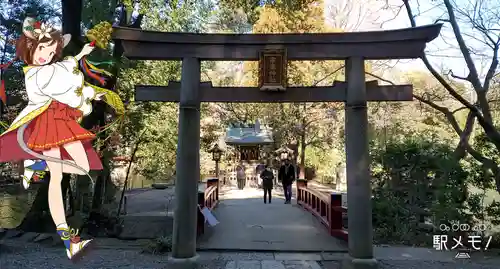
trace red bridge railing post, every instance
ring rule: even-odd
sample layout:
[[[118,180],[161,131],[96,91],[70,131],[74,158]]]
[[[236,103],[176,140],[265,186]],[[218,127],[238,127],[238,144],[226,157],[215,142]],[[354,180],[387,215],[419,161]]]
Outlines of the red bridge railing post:
[[[301,189],[299,188],[307,188],[307,180],[303,179],[297,179],[296,183],[297,193],[297,201],[305,201],[304,197],[304,192],[299,190]]]
[[[207,184],[206,187],[207,189],[212,186],[216,186],[216,191],[215,200],[219,201],[219,179],[217,178],[209,178],[206,183]]]
[[[330,227],[330,231],[331,235],[342,238],[347,241],[347,234],[343,229],[343,219],[342,198],[342,194],[338,193],[332,193],[331,195],[330,210],[330,217],[329,221]]]
[[[342,228],[342,212],[340,209],[342,205],[342,198],[341,194],[333,193],[331,194],[330,211],[331,209],[330,216],[330,221],[329,219],[330,227],[331,231],[337,230],[341,230]]]
[[[342,194],[338,193],[327,193],[309,188],[307,188],[307,181],[303,179],[297,179],[297,203],[305,210],[310,212],[322,222],[329,231],[330,235],[346,241],[348,240],[348,231],[343,228],[343,215],[347,212],[347,208],[343,208],[342,198]]]

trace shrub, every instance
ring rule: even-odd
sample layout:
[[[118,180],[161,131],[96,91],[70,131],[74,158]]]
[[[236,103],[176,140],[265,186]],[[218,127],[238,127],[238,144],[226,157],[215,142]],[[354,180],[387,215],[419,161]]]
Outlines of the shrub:
[[[470,175],[469,171],[465,170],[460,163],[453,159],[453,149],[446,144],[427,140],[421,137],[408,137],[400,141],[388,141],[384,148],[380,147],[372,148],[373,208],[375,235],[375,241],[382,243],[401,243],[411,245],[424,245],[432,243],[433,227],[438,227],[442,223],[457,221],[470,223],[472,219],[468,211],[468,182]],[[430,230],[425,228],[425,222],[432,224]]]
[[[147,245],[145,247],[142,251],[143,253],[156,254],[166,253],[171,251],[172,249],[172,237],[170,236],[163,236],[153,240]]]

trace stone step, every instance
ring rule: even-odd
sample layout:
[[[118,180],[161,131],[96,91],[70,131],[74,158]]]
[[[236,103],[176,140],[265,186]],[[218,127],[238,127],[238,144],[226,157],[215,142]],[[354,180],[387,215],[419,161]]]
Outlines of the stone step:
[[[225,269],[323,269],[316,261],[308,261],[298,260],[290,261],[268,260],[263,260],[259,261],[251,260],[241,260],[237,261],[228,261],[226,264]]]

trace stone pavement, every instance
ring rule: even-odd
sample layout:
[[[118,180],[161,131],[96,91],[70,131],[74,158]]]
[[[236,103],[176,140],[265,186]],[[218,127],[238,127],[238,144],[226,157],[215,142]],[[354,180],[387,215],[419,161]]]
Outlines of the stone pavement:
[[[263,190],[248,188],[242,190],[232,187],[226,187],[221,189],[220,197],[221,201],[213,213],[220,223],[214,227],[208,227],[205,235],[201,237],[198,246],[202,250],[215,250],[278,251],[295,251],[299,252],[318,251],[338,251],[343,252],[347,250],[345,242],[332,237],[316,218],[310,213],[298,207],[293,199],[292,204],[284,204],[284,200],[280,194],[274,191],[272,204],[263,204]]]
[[[98,248],[91,251],[77,263],[73,263],[68,260],[62,247],[48,247],[33,243],[19,244],[19,241],[0,240],[0,269],[9,269],[33,268],[38,269],[151,269],[171,268],[168,263],[168,255],[155,255],[141,254],[139,248],[123,248],[119,246],[112,248]],[[211,252],[199,251],[199,269],[218,269],[341,269],[341,261],[344,257],[342,253],[293,253],[271,252]],[[485,256],[478,253],[469,260],[463,260],[453,259],[454,253],[448,252],[436,252],[431,250],[416,248],[385,247],[376,249],[376,256],[380,263],[379,269],[500,269],[500,256]]]
[[[175,205],[175,201],[174,197],[175,193],[175,186],[164,189],[156,189],[150,188],[146,189],[142,189],[139,191],[127,191],[126,194],[127,198],[127,202],[126,209],[127,215],[166,215],[167,212],[173,212]],[[207,183],[199,183],[199,190],[204,191]]]

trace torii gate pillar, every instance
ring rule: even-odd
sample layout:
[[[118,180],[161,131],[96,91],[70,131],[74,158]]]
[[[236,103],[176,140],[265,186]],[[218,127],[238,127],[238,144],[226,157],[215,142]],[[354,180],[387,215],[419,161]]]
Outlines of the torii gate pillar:
[[[364,269],[372,269],[377,268],[377,262],[373,256],[372,210],[370,172],[369,164],[370,164],[367,128],[368,126],[367,101],[364,66],[364,59],[360,57],[351,57],[346,60],[346,70],[347,96],[345,104],[345,139],[347,182],[348,217],[349,237],[348,243],[349,251],[349,258],[344,261],[343,268]]]
[[[175,193],[176,200],[174,214],[174,219],[172,241],[173,245],[171,262],[178,260],[185,265],[188,259],[193,263],[197,260],[198,256],[196,252],[196,232],[198,205],[197,201],[198,185],[200,177],[200,162],[199,158],[200,142],[200,94],[199,90],[200,80],[200,60],[197,58],[182,58],[181,89],[179,107],[178,140],[176,164],[176,171],[178,180],[176,180]]]

